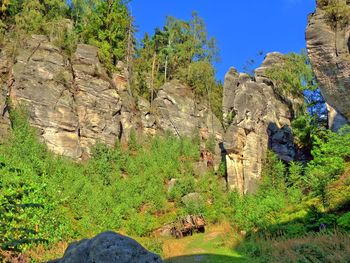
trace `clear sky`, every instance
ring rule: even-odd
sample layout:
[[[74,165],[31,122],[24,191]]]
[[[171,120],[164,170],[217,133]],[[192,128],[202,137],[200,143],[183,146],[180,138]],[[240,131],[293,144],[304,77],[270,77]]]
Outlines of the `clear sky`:
[[[221,62],[216,66],[218,79],[223,79],[226,72],[232,65],[242,71],[244,66],[249,59],[254,59],[260,62],[257,55],[259,51],[267,52],[278,51],[283,53],[292,52],[298,52],[305,48],[305,30],[307,23],[307,15],[315,10],[315,0],[133,0],[130,5],[139,31],[136,36],[140,37],[146,32],[152,34],[155,27],[163,27],[166,16],[171,15],[181,19],[189,19],[191,15],[192,11],[197,11],[201,17],[205,20],[210,36],[214,36],[218,40],[218,44],[220,51]]]

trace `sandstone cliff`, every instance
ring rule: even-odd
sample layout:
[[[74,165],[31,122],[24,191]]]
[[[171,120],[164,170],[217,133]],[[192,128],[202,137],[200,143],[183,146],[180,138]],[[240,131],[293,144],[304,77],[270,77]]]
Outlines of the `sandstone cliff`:
[[[122,89],[123,83],[111,80],[107,75],[98,58],[98,49],[88,45],[78,45],[77,49],[71,58],[67,58],[61,51],[44,36],[33,36],[16,49],[13,59],[4,48],[1,52],[0,67],[2,72],[0,101],[3,112],[0,124],[3,132],[9,124],[7,111],[8,107],[7,101],[11,100],[14,105],[25,105],[29,115],[30,123],[39,130],[41,138],[47,145],[49,149],[58,154],[68,156],[76,159],[89,157],[93,144],[100,142],[113,146],[116,139],[121,137],[131,127],[129,113],[131,111],[127,96],[124,91],[118,91],[118,88]]]
[[[277,94],[273,83],[265,75],[265,70],[279,61],[280,53],[270,53],[266,57],[261,67],[256,70],[254,79],[243,73],[238,73],[236,69],[231,68],[225,76],[223,104],[224,121],[228,127],[224,139],[223,147],[226,152],[227,178],[228,185],[232,189],[236,189],[242,194],[255,191],[262,172],[263,161],[269,148],[279,155],[282,160],[289,162],[295,158],[296,150],[294,145],[292,132],[290,127],[291,121],[295,114],[293,105],[297,103],[303,103],[297,98],[284,98]]]
[[[221,160],[221,151],[219,144],[222,140],[224,131],[220,121],[212,112],[207,102],[199,98],[196,98],[191,88],[180,83],[175,80],[162,86],[158,92],[157,97],[151,105],[143,99],[139,99],[139,107],[142,113],[142,117],[143,127],[145,131],[152,134],[161,133],[168,131],[176,136],[181,137],[199,135],[202,143],[202,149],[205,149],[205,142],[212,138],[216,142],[215,153],[212,157],[213,159],[211,164],[217,168]],[[202,156],[205,163],[212,160],[206,160],[207,156]],[[207,164],[202,166],[209,166]]]
[[[333,130],[337,130],[346,123],[350,121],[350,43],[350,24],[342,24],[339,22],[335,25],[330,23],[326,15],[326,11],[318,5],[315,12],[309,16],[309,20],[306,32],[307,48],[310,59],[324,98],[329,105],[329,125]],[[349,0],[347,5],[350,5]]]
[[[265,73],[266,69],[280,62],[280,53],[269,53],[253,79],[245,74],[241,74],[232,68],[225,77],[223,107],[225,130],[219,120],[213,113],[205,100],[196,96],[191,88],[176,81],[172,81],[163,85],[152,104],[141,98],[131,98],[126,89],[125,73],[116,74],[110,79],[99,60],[97,48],[87,45],[79,45],[73,55],[68,57],[44,36],[33,36],[22,44],[12,56],[5,48],[1,50],[0,62],[1,86],[0,101],[3,112],[0,122],[1,136],[5,137],[10,125],[8,116],[9,100],[15,105],[24,104],[28,110],[30,123],[38,130],[41,138],[53,152],[77,159],[84,159],[90,156],[92,146],[98,142],[113,146],[116,140],[127,140],[132,129],[148,135],[171,133],[179,137],[199,135],[201,146],[201,161],[195,170],[200,174],[205,173],[208,167],[218,168],[221,161],[226,159],[227,169],[227,184],[230,189],[237,189],[242,194],[255,191],[257,183],[261,176],[263,161],[269,148],[278,154],[282,160],[288,162],[294,159],[296,154],[290,124],[300,99],[282,96]],[[215,146],[214,152],[207,151],[207,140],[214,140]]]

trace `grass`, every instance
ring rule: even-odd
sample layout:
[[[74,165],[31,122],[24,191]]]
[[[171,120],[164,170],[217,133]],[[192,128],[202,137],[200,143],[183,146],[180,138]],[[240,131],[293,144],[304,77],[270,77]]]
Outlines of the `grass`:
[[[280,239],[259,239],[243,242],[237,250],[242,253],[250,256],[256,258],[258,263],[278,263],[282,262],[287,263],[292,263],[296,262],[305,263],[311,262],[316,263],[331,263],[335,262],[340,263],[346,263],[350,262],[350,235],[336,232],[334,233],[320,233],[310,234],[304,237],[298,238]]]
[[[219,263],[234,262],[254,262],[250,260],[248,261],[234,250],[234,248],[239,242],[240,238],[228,224],[220,224],[222,225],[210,226],[208,227],[206,233],[196,234],[180,239],[174,239],[172,238],[164,241],[163,249],[164,255],[164,261],[167,263],[188,262],[197,262],[206,263],[215,262]]]

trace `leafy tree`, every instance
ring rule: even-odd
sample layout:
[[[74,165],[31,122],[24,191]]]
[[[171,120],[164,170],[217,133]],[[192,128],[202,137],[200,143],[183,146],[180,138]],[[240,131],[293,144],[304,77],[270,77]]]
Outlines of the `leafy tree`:
[[[308,58],[307,54],[303,52],[304,53],[298,54],[294,53],[290,53],[281,57],[281,62],[273,67],[267,71],[267,75],[275,82],[279,92],[282,94],[288,94],[297,96],[302,97],[305,90],[315,90],[317,86],[312,68]]]
[[[127,5],[129,1],[117,0],[105,0],[101,1],[87,0],[74,0],[72,8],[72,14],[75,20],[77,30],[80,38],[83,42],[97,46],[99,49],[100,58],[110,72],[112,72],[116,70],[115,66],[119,60],[124,60],[127,54],[128,30],[130,27],[130,17]]]
[[[185,84],[191,86],[196,94],[201,97],[206,97],[218,117],[221,118],[221,104],[222,86],[217,83],[215,79],[215,71],[212,63],[218,60],[218,52],[215,39],[209,37],[203,20],[194,12],[189,21],[180,20],[170,16],[166,20],[165,26],[161,29],[157,28],[153,36],[145,35],[137,52],[135,63],[135,77],[133,83],[133,88],[140,95],[152,101],[156,95],[157,90],[167,81],[173,79],[178,79]]]
[[[345,167],[345,161],[348,161],[350,157],[350,129],[347,125],[337,133],[334,133],[328,130],[321,132],[316,136],[314,138],[313,148],[311,152],[314,159],[308,163],[306,171],[306,177],[309,187],[313,190],[316,195],[320,195],[325,205],[326,203],[326,188],[329,184],[331,182],[338,178],[344,171]]]

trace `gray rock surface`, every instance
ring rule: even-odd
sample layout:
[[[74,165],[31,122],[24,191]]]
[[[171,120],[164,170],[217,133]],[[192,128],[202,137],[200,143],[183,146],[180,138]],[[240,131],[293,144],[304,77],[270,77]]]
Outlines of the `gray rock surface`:
[[[213,165],[217,168],[221,160],[221,151],[219,144],[222,140],[224,131],[220,121],[211,111],[207,103],[196,98],[191,88],[182,84],[177,81],[172,81],[165,84],[159,91],[156,98],[153,103],[152,107],[153,113],[148,117],[151,121],[152,126],[155,122],[157,125],[157,129],[165,132],[168,131],[179,137],[199,135],[202,143],[202,148],[205,148],[205,142],[212,138],[215,142],[215,153],[213,157]]]
[[[344,27],[339,24],[333,28],[327,21],[325,15],[325,11],[318,7],[315,12],[309,15],[309,19],[306,32],[307,48],[308,54],[310,59],[324,98],[331,107],[330,126],[334,130],[338,130],[340,123],[339,118],[334,118],[336,115],[344,117],[340,119],[350,121],[350,50],[349,40],[350,24]]]
[[[133,239],[113,232],[105,232],[91,239],[86,239],[70,244],[64,254],[63,258],[56,260],[50,262],[52,263],[159,263],[163,262],[159,256],[148,251]]]
[[[9,88],[7,88],[13,86],[13,80],[10,72],[11,64],[10,60],[7,54],[4,49],[0,49],[0,115],[1,113],[0,120],[0,143],[4,141],[6,139],[10,129],[10,122],[8,112],[7,98],[9,94],[8,93]]]
[[[2,110],[6,108],[6,101],[9,97],[14,106],[25,105],[28,112],[31,125],[37,128],[42,139],[47,145],[49,149],[57,154],[71,157],[75,159],[84,159],[90,156],[92,147],[97,141],[113,146],[116,140],[127,137],[131,129],[136,128],[140,121],[138,116],[137,107],[135,103],[125,90],[125,79],[120,75],[115,78],[109,78],[98,58],[98,49],[89,45],[78,45],[77,49],[71,58],[67,58],[62,52],[44,36],[34,35],[19,46],[12,65],[4,49],[0,53],[0,64],[1,86],[0,101]],[[5,111],[0,120],[1,136],[6,133],[6,128],[10,126],[8,116]]]
[[[192,205],[194,203],[200,202],[202,199],[201,195],[198,193],[190,193],[186,195],[181,198],[181,200],[184,204],[188,205]]]
[[[290,122],[293,117],[298,106],[302,102],[297,98],[282,97],[276,94],[274,84],[269,80],[265,74],[265,69],[277,63],[281,54],[277,53],[270,53],[266,57],[260,68],[256,69],[256,74],[254,79],[246,74],[238,73],[236,69],[231,68],[225,76],[223,105],[224,121],[227,128],[224,138],[223,148],[226,153],[227,179],[228,185],[230,189],[236,189],[239,193],[243,194],[255,191],[259,180],[261,176],[263,161],[269,148],[278,154],[281,159],[287,162],[291,161],[295,158],[296,150],[293,141],[293,136],[290,127]]]

